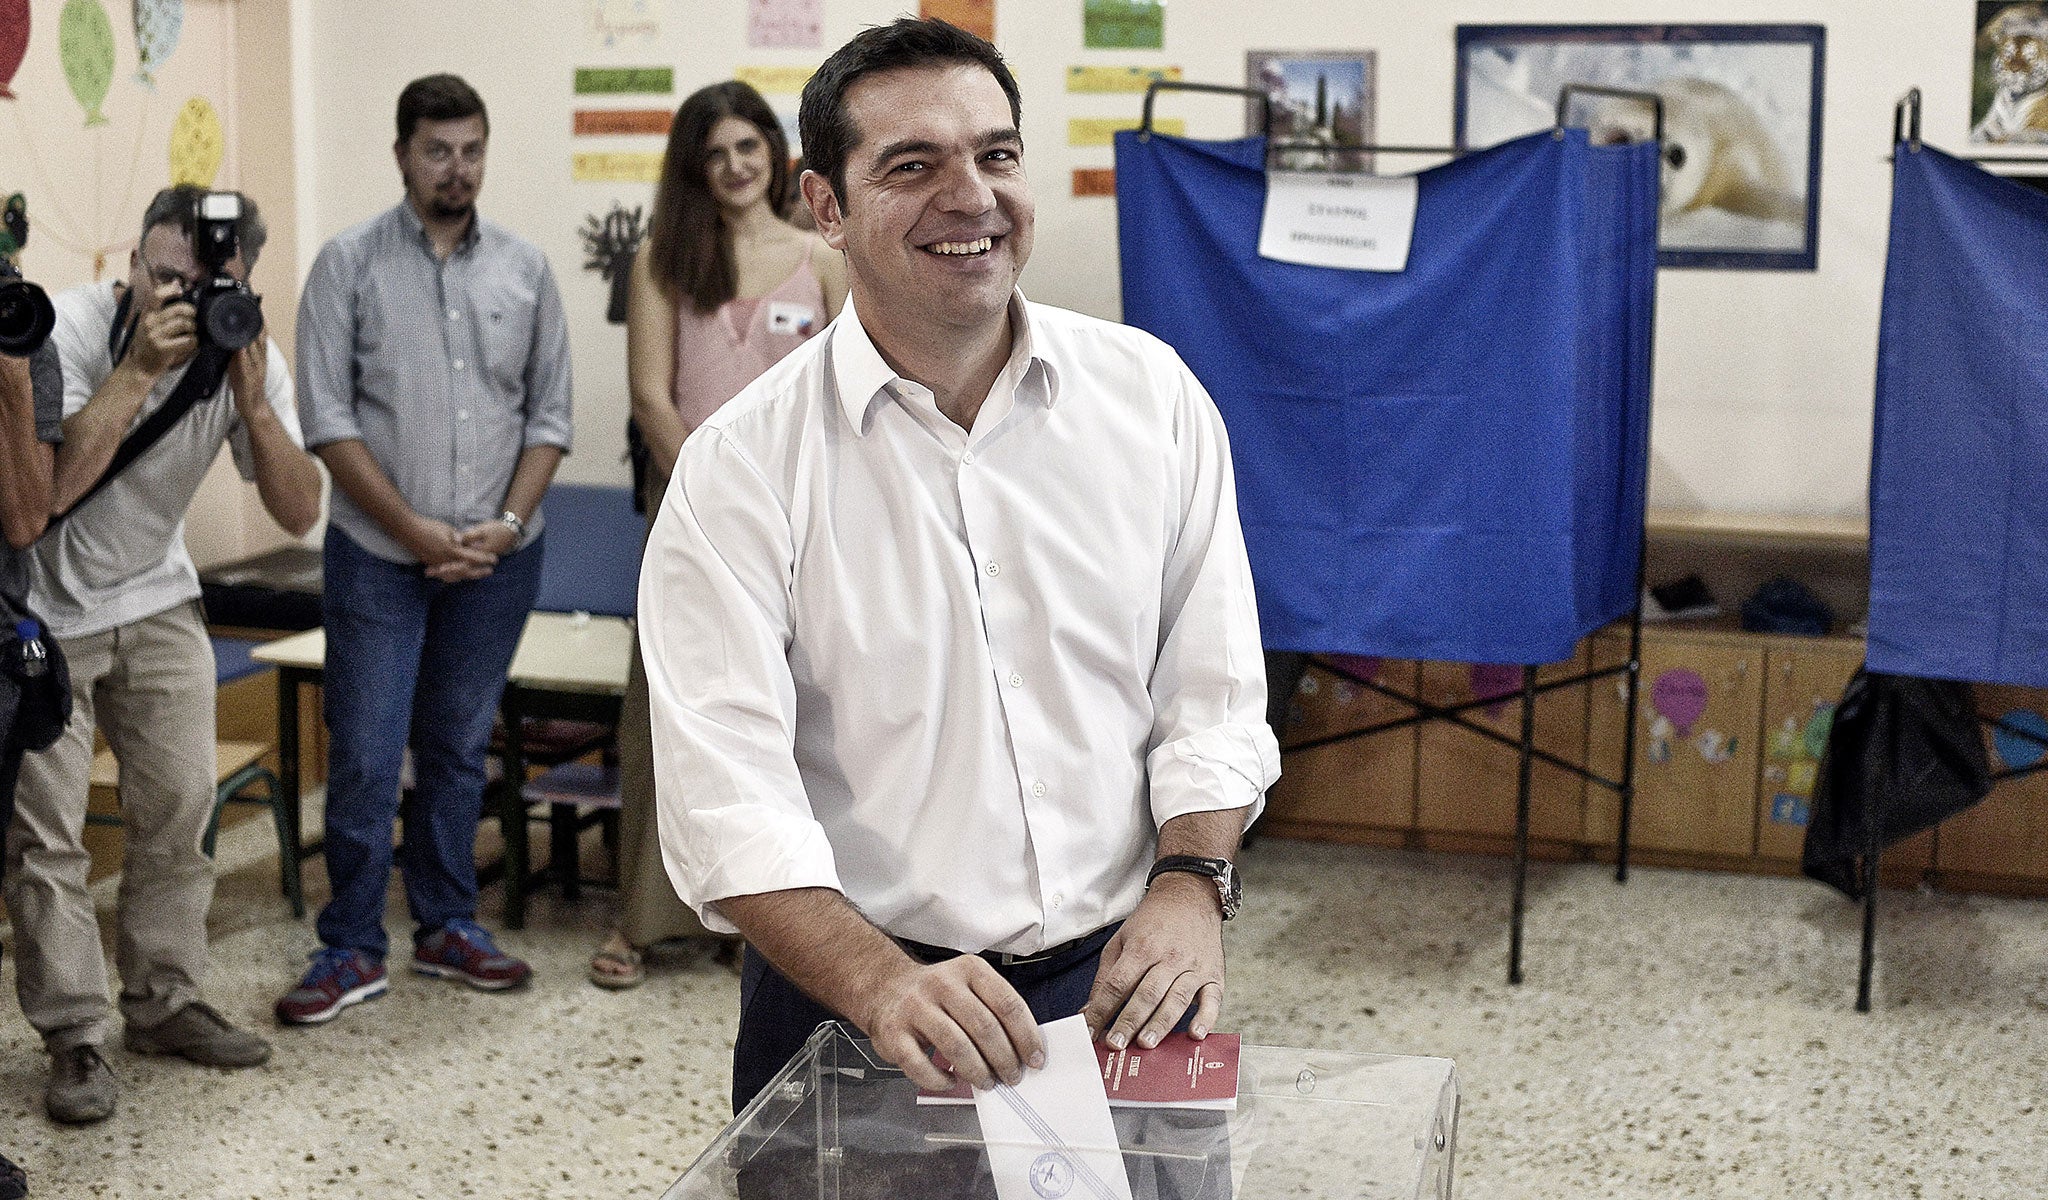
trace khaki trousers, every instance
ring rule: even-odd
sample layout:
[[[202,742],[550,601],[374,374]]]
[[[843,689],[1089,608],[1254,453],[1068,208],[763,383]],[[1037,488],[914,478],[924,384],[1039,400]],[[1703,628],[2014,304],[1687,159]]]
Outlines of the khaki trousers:
[[[107,1041],[111,1025],[106,962],[87,880],[91,860],[82,842],[96,724],[121,764],[120,798],[125,838],[114,956],[122,983],[120,1010],[129,1025],[154,1026],[195,1000],[208,962],[206,919],[214,888],[213,865],[199,847],[215,801],[215,672],[213,655],[196,601],[103,633],[61,641],[73,682],[74,714],[62,738],[46,752],[28,755],[21,768],[14,817],[6,835],[5,901],[16,933],[17,991],[23,1012],[52,1053]]]
[[[640,948],[671,938],[710,936],[693,911],[678,898],[662,860],[656,816],[656,788],[652,745],[649,689],[636,634],[617,736],[620,761],[621,806],[619,859],[620,893],[620,931],[629,943]],[[652,478],[646,500],[649,517],[658,512],[663,493]]]

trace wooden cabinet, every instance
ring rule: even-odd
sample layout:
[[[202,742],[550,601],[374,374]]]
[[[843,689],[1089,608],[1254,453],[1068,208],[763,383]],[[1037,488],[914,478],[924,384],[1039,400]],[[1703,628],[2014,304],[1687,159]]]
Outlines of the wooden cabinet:
[[[1757,789],[1757,856],[1769,860],[1796,864],[1801,856],[1817,772],[1837,704],[1864,655],[1861,642],[1843,639],[1779,640],[1767,645],[1761,737],[1762,762]]]
[[[1936,867],[1946,880],[1961,885],[2037,892],[2048,879],[2048,770],[1998,783],[1986,801],[1944,822],[1937,831]],[[2002,717],[2023,727],[2048,731],[2048,691],[1982,684],[1974,689],[1978,710],[1984,717]],[[1986,745],[1993,771],[2024,766],[2040,761],[2040,749],[2023,739],[1986,729]]]
[[[1513,837],[1519,784],[1519,753],[1515,746],[1501,744],[1445,721],[1425,723],[1419,731],[1417,825],[1422,831]],[[1432,662],[1421,664],[1421,696],[1429,703],[1450,707],[1489,694],[1498,698],[1484,707],[1468,709],[1461,715],[1514,741],[1521,739],[1521,668],[1477,668],[1469,664]],[[1575,843],[1581,834],[1584,790],[1578,776],[1538,759],[1531,768],[1531,838]],[[1572,764],[1585,761],[1587,689],[1582,685],[1539,694],[1536,702],[1535,741],[1538,747]],[[1583,673],[1588,659],[1583,645],[1573,659],[1538,669],[1539,683]]]
[[[1633,732],[1636,742],[1632,848],[1747,859],[1754,853],[1758,738],[1762,718],[1764,650],[1758,639],[1708,630],[1681,637],[1664,630],[1649,630],[1642,647],[1641,696]],[[1595,685],[1589,707],[1589,755],[1594,771],[1609,778],[1620,778],[1625,679],[1618,678]],[[1588,785],[1584,838],[1594,845],[1612,847],[1619,839],[1619,797],[1609,789]],[[1626,660],[1626,636],[1609,631],[1596,637],[1595,661],[1606,663]]]
[[[1414,726],[1284,754],[1282,778],[1271,791],[1263,827],[1282,835],[1343,836],[1345,829],[1408,830],[1414,826],[1417,734]],[[1408,714],[1410,708],[1313,665],[1301,678],[1284,738],[1287,746],[1310,742]],[[1376,674],[1370,660],[1346,660],[1348,665],[1411,695],[1417,686],[1417,664],[1399,660],[1378,661]]]

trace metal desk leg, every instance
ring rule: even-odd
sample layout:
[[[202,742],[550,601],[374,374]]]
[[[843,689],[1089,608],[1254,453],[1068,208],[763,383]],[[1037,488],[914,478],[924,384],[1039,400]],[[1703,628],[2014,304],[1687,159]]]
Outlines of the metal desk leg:
[[[283,893],[292,901],[295,919],[303,917],[301,859],[306,851],[301,844],[303,827],[299,727],[299,688],[302,681],[301,673],[291,668],[280,668],[277,673],[278,693],[279,807],[285,829],[281,847],[281,885]]]
[[[508,929],[524,929],[530,852],[523,786],[525,779],[521,690],[516,684],[508,684],[503,691],[501,707],[506,728],[506,751],[499,812],[504,849],[505,922]]]
[[[1509,983],[1518,986],[1523,981],[1522,960],[1531,801],[1534,729],[1536,694],[1536,666],[1526,664],[1523,670],[1521,728],[1516,824],[1513,849]]]

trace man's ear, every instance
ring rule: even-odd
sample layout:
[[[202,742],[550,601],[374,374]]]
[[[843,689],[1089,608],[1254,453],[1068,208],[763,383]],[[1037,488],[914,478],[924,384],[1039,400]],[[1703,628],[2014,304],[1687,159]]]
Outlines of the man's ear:
[[[805,202],[811,212],[818,232],[832,249],[843,251],[845,247],[844,219],[838,199],[827,179],[815,171],[807,170],[800,176],[799,184]]]

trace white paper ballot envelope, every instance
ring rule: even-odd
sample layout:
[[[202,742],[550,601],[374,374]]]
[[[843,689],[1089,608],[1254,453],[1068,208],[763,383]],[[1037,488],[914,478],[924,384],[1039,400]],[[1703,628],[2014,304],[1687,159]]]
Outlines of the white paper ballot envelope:
[[[1406,269],[1417,209],[1418,183],[1414,176],[1385,177],[1324,172],[1272,171],[1267,173],[1267,191],[1257,252],[1264,258],[1303,265],[1397,273]]]
[[[1015,1088],[1003,1085],[973,1095],[999,1200],[1131,1200],[1131,1191],[1093,1047],[1083,1018],[1078,1015],[1041,1026],[1047,1060],[1044,1068],[1028,1072]]]

